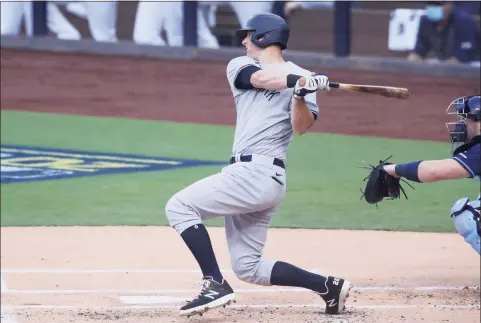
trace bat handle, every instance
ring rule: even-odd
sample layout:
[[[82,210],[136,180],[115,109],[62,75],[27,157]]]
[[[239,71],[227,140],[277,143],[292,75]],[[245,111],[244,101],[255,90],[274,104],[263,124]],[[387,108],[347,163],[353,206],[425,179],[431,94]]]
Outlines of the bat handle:
[[[339,88],[340,86],[338,82],[329,82],[329,87],[332,88]]]

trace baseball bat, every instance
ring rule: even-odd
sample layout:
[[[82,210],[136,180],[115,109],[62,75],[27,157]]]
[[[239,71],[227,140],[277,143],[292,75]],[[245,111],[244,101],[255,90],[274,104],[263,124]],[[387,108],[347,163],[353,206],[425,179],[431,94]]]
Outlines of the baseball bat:
[[[368,93],[368,94],[384,96],[384,97],[400,99],[406,100],[409,96],[409,90],[405,88],[383,86],[365,85],[349,84],[334,82],[329,82],[330,88],[340,89],[352,92]]]

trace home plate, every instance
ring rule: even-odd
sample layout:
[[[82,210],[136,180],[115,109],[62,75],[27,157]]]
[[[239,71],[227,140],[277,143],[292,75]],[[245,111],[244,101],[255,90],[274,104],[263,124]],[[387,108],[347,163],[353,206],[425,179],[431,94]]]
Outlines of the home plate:
[[[169,304],[185,302],[185,298],[165,296],[120,296],[120,299],[122,303],[131,305],[136,304]]]

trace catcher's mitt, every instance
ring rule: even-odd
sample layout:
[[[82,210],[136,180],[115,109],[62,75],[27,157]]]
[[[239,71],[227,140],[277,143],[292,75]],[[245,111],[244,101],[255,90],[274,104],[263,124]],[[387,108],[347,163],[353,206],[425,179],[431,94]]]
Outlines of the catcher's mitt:
[[[383,169],[383,166],[391,164],[386,161],[392,157],[391,156],[384,160],[380,160],[378,165],[376,166],[364,163],[368,166],[361,166],[361,168],[365,168],[370,170],[370,174],[362,181],[368,180],[364,191],[361,190],[362,194],[361,199],[364,198],[370,204],[377,204],[385,198],[390,199],[395,199],[400,198],[400,192],[402,192],[407,200],[407,196],[404,190],[400,184],[401,180],[414,189],[409,183],[402,179],[391,176]]]

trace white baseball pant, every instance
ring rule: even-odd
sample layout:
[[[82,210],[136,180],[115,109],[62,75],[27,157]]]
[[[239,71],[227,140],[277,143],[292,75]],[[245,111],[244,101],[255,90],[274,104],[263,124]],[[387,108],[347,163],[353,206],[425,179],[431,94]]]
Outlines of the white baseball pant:
[[[240,162],[224,167],[221,172],[198,181],[177,193],[167,202],[165,210],[170,224],[180,235],[186,229],[197,224],[201,224],[204,220],[217,217],[224,217],[226,237],[233,271],[240,280],[254,284],[269,286],[272,269],[276,261],[263,258],[263,252],[271,219],[285,194],[286,184],[286,173],[284,169],[274,165],[271,157],[254,154],[252,162]]]

